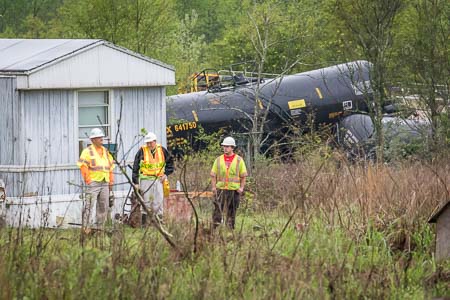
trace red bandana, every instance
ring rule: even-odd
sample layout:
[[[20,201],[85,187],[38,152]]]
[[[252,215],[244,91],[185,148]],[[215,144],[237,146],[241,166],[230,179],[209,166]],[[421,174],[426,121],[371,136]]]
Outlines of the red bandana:
[[[230,155],[226,155],[225,153],[224,157],[225,163],[227,167],[228,169],[235,156],[235,154]]]

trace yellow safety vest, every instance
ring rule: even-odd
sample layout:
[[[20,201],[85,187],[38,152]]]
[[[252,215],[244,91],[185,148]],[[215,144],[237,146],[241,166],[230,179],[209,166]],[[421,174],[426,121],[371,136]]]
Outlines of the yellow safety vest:
[[[154,156],[151,153],[150,148],[146,145],[142,146],[143,153],[145,158],[140,162],[140,178],[159,177],[163,176],[165,173],[165,159],[163,151],[161,145],[157,144],[155,149]]]
[[[94,145],[89,145],[82,153],[78,162],[78,166],[85,164],[87,165],[89,171],[90,177],[92,181],[100,182],[105,181],[109,183],[110,179],[109,173],[114,169],[113,161],[111,156],[107,149],[103,146],[103,154],[101,157],[98,153]]]
[[[217,178],[216,186],[218,189],[237,190],[240,188],[240,173],[241,167],[240,165],[242,158],[236,154],[233,160],[227,169],[226,165],[224,155],[222,155],[217,158],[216,162],[217,172],[216,174]]]

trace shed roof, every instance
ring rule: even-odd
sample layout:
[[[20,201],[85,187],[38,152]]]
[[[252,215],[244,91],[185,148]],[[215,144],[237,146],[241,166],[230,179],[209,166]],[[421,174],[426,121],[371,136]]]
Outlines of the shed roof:
[[[428,222],[431,223],[436,223],[440,215],[448,208],[449,208],[450,204],[450,200],[445,204],[443,205],[435,211],[429,219]]]
[[[95,39],[0,39],[0,76],[10,76],[17,77],[17,89],[22,90],[47,89],[77,89],[123,87],[141,87],[175,85],[174,67],[164,63],[103,40]]]
[[[139,54],[127,49],[115,45],[106,41],[98,39],[0,39],[0,73],[29,73],[39,68],[43,67],[61,59],[71,56],[88,48],[103,44],[136,57],[158,65],[174,71],[174,67],[161,62]]]

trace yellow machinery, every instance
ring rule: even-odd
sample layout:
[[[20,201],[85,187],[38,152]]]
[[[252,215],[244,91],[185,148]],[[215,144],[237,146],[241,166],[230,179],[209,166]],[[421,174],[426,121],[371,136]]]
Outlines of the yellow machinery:
[[[217,71],[211,70],[206,69],[201,72],[192,74],[190,78],[191,83],[190,92],[195,92],[208,90],[209,88],[210,87],[219,83],[219,75]]]

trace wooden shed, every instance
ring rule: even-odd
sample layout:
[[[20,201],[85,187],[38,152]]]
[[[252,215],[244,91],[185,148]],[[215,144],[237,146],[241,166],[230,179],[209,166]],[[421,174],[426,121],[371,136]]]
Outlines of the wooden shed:
[[[25,224],[32,226],[57,226],[64,222],[78,222],[81,218],[80,186],[83,182],[76,164],[81,151],[89,142],[88,133],[94,127],[102,127],[107,137],[105,141],[119,149],[117,155],[120,161],[132,162],[135,154],[142,142],[140,132],[142,128],[157,133],[159,143],[166,144],[166,121],[165,86],[175,85],[175,72],[172,66],[102,40],[80,39],[0,39],[0,179],[4,184],[6,199],[0,206],[3,216],[10,225]],[[125,184],[114,187],[119,198],[127,192],[129,186]],[[116,182],[126,182],[116,167]]]
[[[435,256],[437,261],[444,260],[450,258],[450,201],[446,201],[448,202],[435,212],[429,219],[429,223],[436,223],[436,252]]]

